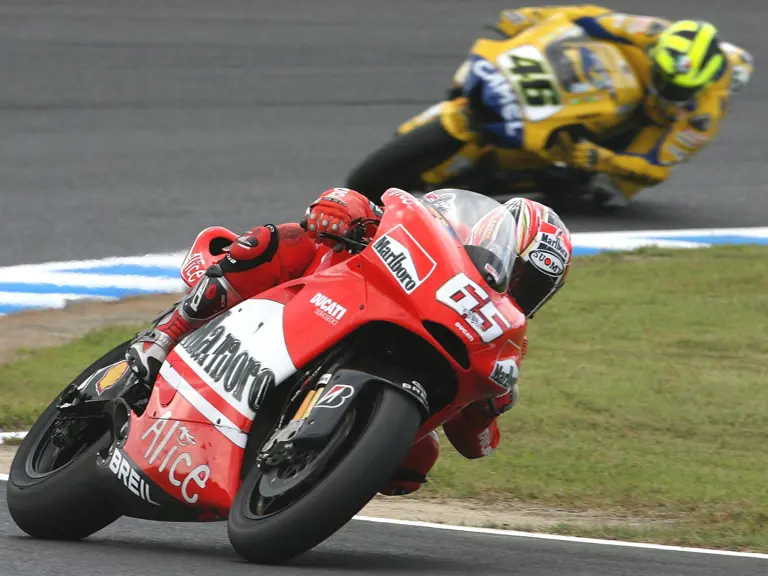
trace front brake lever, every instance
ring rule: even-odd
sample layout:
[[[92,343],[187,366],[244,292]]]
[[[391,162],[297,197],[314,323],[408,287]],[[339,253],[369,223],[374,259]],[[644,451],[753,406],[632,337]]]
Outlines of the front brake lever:
[[[366,243],[355,240],[348,237],[332,234],[327,232],[323,232],[318,234],[318,238],[326,238],[334,240],[339,242],[347,246],[351,249],[353,248],[357,250],[358,252],[362,250],[367,247]]]

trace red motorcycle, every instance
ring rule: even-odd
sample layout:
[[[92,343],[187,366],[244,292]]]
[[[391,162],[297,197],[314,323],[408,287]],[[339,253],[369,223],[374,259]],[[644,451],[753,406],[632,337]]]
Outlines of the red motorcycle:
[[[236,552],[251,562],[279,563],[313,548],[348,522],[386,484],[413,445],[471,402],[504,394],[515,381],[526,318],[504,293],[514,259],[515,221],[494,199],[463,190],[436,190],[420,200],[397,188],[384,193],[385,214],[373,239],[335,238],[346,243],[348,253],[324,252],[309,275],[278,286],[247,300],[187,336],[170,354],[151,390],[134,376],[123,359],[128,342],[120,344],[81,373],[40,416],[15,455],[7,487],[7,504],[17,526],[34,538],[83,539],[123,516],[164,521],[228,521],[229,538]],[[207,266],[222,256],[221,247],[198,239],[182,265],[182,278],[192,287]]]

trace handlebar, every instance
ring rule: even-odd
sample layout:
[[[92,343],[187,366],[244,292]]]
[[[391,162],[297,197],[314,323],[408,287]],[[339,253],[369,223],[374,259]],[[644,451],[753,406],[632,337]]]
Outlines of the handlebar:
[[[349,237],[324,232],[317,235],[319,239],[331,239],[339,242],[345,245],[350,252],[354,253],[358,253],[368,246],[368,243],[363,241],[359,241]]]

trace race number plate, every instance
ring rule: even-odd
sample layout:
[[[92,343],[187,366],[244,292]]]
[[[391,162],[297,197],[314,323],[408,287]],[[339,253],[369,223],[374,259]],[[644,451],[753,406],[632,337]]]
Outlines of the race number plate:
[[[536,47],[529,45],[525,45],[511,50],[500,55],[497,59],[497,64],[512,84],[516,87],[522,102],[524,113],[528,121],[535,122],[545,120],[563,109],[561,94],[555,77],[546,59]]]

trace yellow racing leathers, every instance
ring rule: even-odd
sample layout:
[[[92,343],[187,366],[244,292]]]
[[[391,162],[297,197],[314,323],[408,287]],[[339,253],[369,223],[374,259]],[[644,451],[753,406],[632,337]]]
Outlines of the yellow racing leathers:
[[[717,134],[720,123],[727,113],[731,94],[741,89],[748,82],[753,70],[752,58],[745,50],[721,41],[720,46],[726,57],[724,64],[711,81],[692,101],[671,106],[664,104],[648,90],[651,73],[651,60],[647,51],[671,22],[660,18],[623,14],[595,5],[555,6],[502,11],[494,27],[502,34],[511,37],[553,16],[566,17],[592,37],[614,43],[635,69],[638,77],[646,85],[646,96],[642,106],[643,121],[630,143],[620,150],[609,150],[587,141],[574,143],[571,150],[570,164],[575,167],[609,176],[609,184],[623,200],[629,199],[643,188],[656,185],[668,179],[671,168],[689,159],[705,147]],[[454,81],[460,83],[463,70],[460,68]]]

